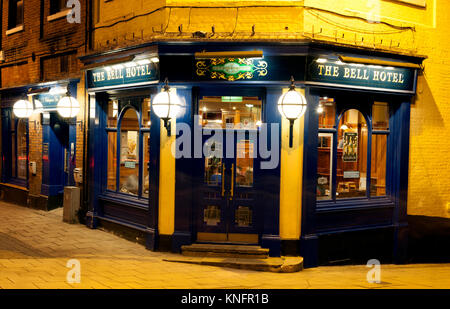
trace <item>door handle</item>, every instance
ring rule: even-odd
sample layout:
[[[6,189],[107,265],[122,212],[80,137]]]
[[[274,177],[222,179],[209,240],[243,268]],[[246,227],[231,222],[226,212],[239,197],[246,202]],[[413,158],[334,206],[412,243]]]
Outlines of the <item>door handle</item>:
[[[234,191],[234,162],[231,167],[231,181],[230,198],[228,199],[232,200],[233,199]]]
[[[222,190],[221,194],[223,198],[224,197],[225,191],[225,180],[224,176],[225,172],[225,166],[226,165],[222,164],[221,183],[222,181]]]

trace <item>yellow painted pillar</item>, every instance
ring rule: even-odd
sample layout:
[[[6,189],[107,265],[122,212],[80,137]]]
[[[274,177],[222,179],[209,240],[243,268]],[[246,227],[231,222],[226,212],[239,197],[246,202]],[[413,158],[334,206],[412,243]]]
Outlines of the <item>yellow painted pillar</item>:
[[[301,211],[302,189],[303,165],[303,152],[304,130],[304,115],[299,119],[295,120],[293,130],[293,146],[289,148],[289,122],[286,118],[282,117],[281,137],[280,180],[280,238],[283,240],[298,240],[300,236],[301,226]],[[304,93],[304,89],[295,89],[298,91]],[[283,93],[287,91],[289,89],[284,89]]]
[[[176,120],[172,118],[171,123],[172,135],[167,137],[167,132],[162,119],[160,122],[160,158],[159,181],[159,222],[158,220],[159,233],[163,235],[172,235],[174,231],[175,209],[175,158],[172,153],[172,143],[175,143],[175,132]]]

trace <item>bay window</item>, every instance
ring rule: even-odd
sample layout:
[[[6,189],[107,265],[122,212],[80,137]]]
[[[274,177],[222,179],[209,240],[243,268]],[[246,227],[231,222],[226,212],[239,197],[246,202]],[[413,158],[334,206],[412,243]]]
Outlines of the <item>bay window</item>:
[[[107,153],[106,190],[120,193],[132,196],[145,198],[149,198],[149,150],[150,144],[149,140],[150,136],[150,99],[133,100],[123,99],[113,100],[109,100],[107,110],[107,124],[106,128],[107,144]]]
[[[370,198],[383,196],[387,195],[386,184],[386,167],[387,149],[389,134],[389,104],[385,102],[371,102],[367,105],[346,104],[346,102],[338,103],[334,98],[320,97],[318,111],[319,117],[316,192],[317,201],[337,201],[352,198]]]

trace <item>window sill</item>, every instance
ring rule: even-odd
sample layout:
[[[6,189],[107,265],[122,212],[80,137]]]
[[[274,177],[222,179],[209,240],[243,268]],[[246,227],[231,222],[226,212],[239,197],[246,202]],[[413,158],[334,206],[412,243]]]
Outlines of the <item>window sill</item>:
[[[101,200],[108,201],[113,203],[117,203],[123,205],[134,207],[142,209],[148,209],[149,201],[149,200],[144,198],[140,198],[123,194],[116,193],[112,192],[106,192],[100,195],[97,197]]]
[[[363,209],[381,207],[394,207],[395,203],[388,197],[372,197],[371,199],[363,198],[344,199],[336,202],[330,201],[317,201],[316,206],[316,212],[341,211],[345,211],[355,209]]]
[[[24,30],[24,26],[23,25],[19,25],[21,26],[18,26],[14,28],[7,30],[6,33],[7,36],[20,32]]]
[[[9,183],[0,183],[1,186],[9,187],[22,190],[24,191],[28,191],[29,190],[25,187],[20,185]]]
[[[71,11],[70,7],[69,9],[64,10],[54,14],[47,16],[47,21],[51,22],[52,21],[60,19],[66,17]]]

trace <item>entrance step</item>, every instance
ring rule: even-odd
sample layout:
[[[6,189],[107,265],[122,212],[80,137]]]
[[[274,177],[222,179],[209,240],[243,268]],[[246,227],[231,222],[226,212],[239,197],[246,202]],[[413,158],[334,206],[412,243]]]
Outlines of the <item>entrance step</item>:
[[[179,256],[174,258],[164,259],[162,261],[204,265],[225,267],[249,270],[283,273],[291,273],[301,271],[303,268],[303,257],[272,257],[261,259],[237,258],[204,257]]]
[[[183,256],[198,257],[214,257],[229,258],[252,259],[267,259],[269,255],[269,249],[261,248],[260,246],[252,245],[242,245],[220,244],[209,244],[195,243],[197,244],[185,245],[181,247]]]

